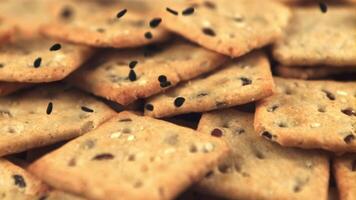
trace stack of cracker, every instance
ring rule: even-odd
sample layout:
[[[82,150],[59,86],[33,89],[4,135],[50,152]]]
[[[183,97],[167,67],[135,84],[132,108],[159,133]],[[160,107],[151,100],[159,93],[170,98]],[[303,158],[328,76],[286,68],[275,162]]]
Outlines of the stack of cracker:
[[[208,199],[279,200],[331,199],[356,200],[356,0],[325,1],[309,0],[171,0],[130,1],[126,0],[1,0],[0,6],[0,199],[49,200],[168,200],[172,199],[193,200]]]

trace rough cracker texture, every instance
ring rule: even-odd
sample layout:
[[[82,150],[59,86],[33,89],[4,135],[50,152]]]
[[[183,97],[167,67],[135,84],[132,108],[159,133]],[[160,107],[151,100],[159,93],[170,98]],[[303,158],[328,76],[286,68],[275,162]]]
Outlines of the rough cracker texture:
[[[294,15],[286,31],[284,39],[278,41],[273,49],[273,54],[276,59],[284,65],[304,65],[312,67],[318,65],[326,65],[338,67],[343,67],[347,66],[354,67],[356,66],[356,10],[355,6],[348,5],[346,6],[329,6],[327,13],[322,13],[317,5],[316,6],[305,8],[294,8]]]
[[[0,82],[0,96],[4,96],[17,91],[24,88],[32,86],[30,85],[32,84],[25,83],[21,83],[5,82]]]
[[[333,162],[333,164],[334,172],[338,190],[339,192],[339,199],[342,200],[355,200],[356,198],[356,156],[353,154],[348,154],[341,157],[336,157]]]
[[[268,96],[272,95],[274,87],[273,79],[270,70],[270,66],[266,57],[262,52],[254,52],[241,58],[233,60],[221,69],[217,71],[187,82],[169,90],[163,94],[159,94],[148,99],[146,103],[145,115],[160,118],[160,117],[171,116],[185,113],[206,111],[243,104],[255,101]],[[181,107],[176,107],[174,103],[177,97],[182,97],[186,99]],[[152,111],[147,109],[147,104],[151,104],[154,108]]]
[[[55,19],[41,27],[41,32],[48,36],[73,42],[99,47],[114,47],[119,48],[140,46],[151,43],[166,40],[170,34],[165,30],[159,27],[154,28],[150,28],[149,23],[149,18],[145,16],[141,16],[133,12],[129,8],[125,15],[118,19],[116,16],[119,11],[125,9],[120,3],[105,1],[79,1],[63,0],[59,2],[57,1],[53,2],[52,11]],[[149,31],[153,35],[152,39],[146,39],[144,35]],[[65,15],[62,13],[71,13]]]
[[[212,171],[197,185],[197,189],[205,193],[209,193],[229,199],[263,199],[267,200],[288,199],[292,200],[317,199],[327,199],[329,175],[329,162],[326,155],[318,152],[301,150],[293,148],[285,148],[260,138],[254,131],[253,126],[253,113],[248,113],[229,109],[227,110],[221,110],[203,114],[199,124],[198,131],[212,135],[214,130],[219,130],[222,134],[220,137],[228,143],[232,151],[228,158]]]
[[[21,198],[14,198],[17,197],[24,197],[34,195],[32,196],[44,194],[48,190],[47,186],[38,179],[20,167],[4,159],[0,159],[0,172],[1,180],[0,187],[1,185],[0,192],[0,199],[12,199],[23,199]]]
[[[57,190],[54,190],[49,192],[45,195],[41,197],[45,199],[43,200],[85,200],[87,199],[77,196]],[[34,198],[33,200],[35,200]],[[39,200],[41,200],[40,198]]]
[[[128,112],[123,112],[94,131],[68,143],[60,149],[43,157],[30,166],[30,171],[57,188],[76,193],[92,199],[115,199],[119,197],[123,199],[172,199],[190,185],[199,180],[221,160],[228,154],[227,144],[222,141],[187,128],[180,127],[172,124],[147,117],[141,117]]]
[[[255,130],[261,135],[284,146],[289,146],[305,148],[320,148],[336,152],[347,151],[356,151],[356,143],[355,139],[356,131],[356,82],[311,81],[275,78],[277,89],[277,94],[262,100],[258,103],[255,118]]]
[[[126,105],[139,98],[144,98],[160,92],[182,81],[188,80],[199,75],[215,69],[228,59],[227,58],[214,52],[205,49],[185,41],[177,40],[175,42],[161,46],[150,46],[132,50],[110,50],[102,52],[85,66],[71,76],[70,81],[75,85],[85,90],[121,104]],[[130,81],[129,76],[130,69],[129,64],[132,60],[138,62],[134,69],[137,77],[136,81]],[[158,79],[160,75],[165,75],[170,84],[164,87],[162,87]]]
[[[170,1],[163,3],[157,2],[158,5],[153,12],[152,16],[162,16],[163,19],[162,24],[170,30],[179,34],[207,48],[232,57],[238,57],[254,49],[259,48],[275,41],[282,35],[283,28],[286,27],[290,14],[289,9],[279,3],[271,1],[251,0],[212,0],[208,1],[198,0],[193,1]],[[195,7],[195,12],[190,15],[182,15],[182,11],[191,6]],[[166,6],[179,12],[178,16],[172,14],[166,11]],[[215,35],[204,34],[204,29],[211,29]],[[260,11],[263,7],[263,12]]]
[[[74,138],[87,132],[99,126],[99,125],[113,116],[115,112],[102,103],[92,97],[86,95],[81,92],[64,86],[56,85],[51,85],[47,86],[43,86],[24,92],[0,98],[0,156],[19,152],[36,147],[48,145],[57,142]],[[53,108],[51,113],[47,115],[47,109],[49,102],[52,102]],[[80,108],[83,106],[90,108],[94,112],[85,112]]]
[[[33,36],[38,34],[39,27],[45,23],[47,23],[50,18],[50,13],[48,9],[48,4],[54,0],[0,0],[0,18],[3,18],[4,23],[9,24],[15,26],[18,32],[24,36]]]
[[[60,80],[64,78],[77,68],[92,54],[93,50],[85,46],[81,46],[37,37],[33,38],[26,38],[28,39],[19,38],[9,43],[0,46],[0,81],[15,82],[29,82],[33,83],[44,82],[50,82]],[[48,50],[56,43],[61,44],[61,49],[54,51]],[[35,60],[40,57],[42,60],[40,66],[36,68],[34,65]]]
[[[274,68],[276,74],[282,77],[286,78],[307,79],[320,79],[327,78],[333,75],[336,75],[350,73],[356,73],[356,68],[349,68],[331,67],[327,66],[313,67],[307,67],[291,66],[287,66],[279,65]]]

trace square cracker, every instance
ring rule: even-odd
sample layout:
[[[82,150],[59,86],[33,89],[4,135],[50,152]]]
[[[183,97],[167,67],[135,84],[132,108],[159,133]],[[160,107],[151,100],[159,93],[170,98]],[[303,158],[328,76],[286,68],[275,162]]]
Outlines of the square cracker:
[[[151,15],[162,17],[162,25],[166,27],[170,30],[179,34],[207,48],[232,57],[238,57],[250,51],[261,47],[273,42],[282,35],[282,30],[287,24],[290,14],[289,9],[279,3],[271,1],[251,0],[210,0],[206,1],[200,0],[191,1],[187,0],[179,1],[171,1],[163,3],[155,3],[161,6],[152,6],[156,7]],[[188,15],[183,13],[186,9],[194,6],[194,12]],[[167,11],[167,8],[174,10],[179,14],[175,15]]]
[[[25,83],[21,83],[5,82],[1,82],[0,80],[0,96],[4,96],[19,90],[24,88],[32,86],[30,85],[32,84]]]
[[[276,43],[273,49],[273,55],[278,61],[284,65],[303,65],[312,67],[318,65],[326,65],[338,67],[356,66],[356,9],[355,5],[348,5],[344,6],[329,6],[327,13],[322,13],[318,6],[299,8],[294,8],[294,14],[285,34],[284,38]]]
[[[320,148],[336,152],[345,151],[356,151],[356,82],[315,81],[310,81],[289,79],[275,78],[277,89],[276,94],[260,101],[257,105],[255,120],[255,130],[261,135],[284,146],[289,146],[305,148]]]
[[[0,81],[15,82],[29,82],[33,83],[44,82],[50,82],[60,80],[64,78],[77,68],[90,56],[93,51],[91,48],[84,46],[69,44],[39,37],[29,38],[17,38],[13,41],[0,46]],[[60,49],[56,50],[49,50],[56,44],[60,44]]]
[[[230,155],[213,170],[207,174],[205,178],[197,185],[197,189],[205,193],[209,193],[229,199],[242,199],[246,200],[259,199],[269,200],[282,199],[296,200],[313,199],[327,200],[329,175],[329,161],[326,155],[319,152],[302,150],[294,148],[285,148],[275,143],[272,143],[261,138],[254,132],[253,123],[254,117],[253,113],[248,113],[230,109],[203,114],[199,124],[198,131],[221,138],[228,143],[232,151]]]
[[[173,42],[158,46],[155,45],[131,50],[110,50],[102,52],[85,66],[80,69],[70,77],[70,82],[79,87],[85,90],[114,101],[124,105],[128,104],[139,98],[145,98],[162,91],[171,86],[173,86],[182,81],[185,81],[202,74],[217,68],[228,58],[216,53],[197,46],[188,42],[180,40]],[[129,79],[130,69],[129,65],[132,61],[137,62],[133,70],[136,75],[136,80],[132,81]],[[162,85],[159,80],[160,75],[165,75],[167,80]]]
[[[20,167],[12,163],[5,159],[1,158],[0,161],[0,174],[1,178],[0,199],[23,199],[26,197],[42,195],[49,189],[45,184],[35,177]]]
[[[171,116],[185,113],[196,112],[202,112],[225,107],[230,107],[255,101],[269,96],[273,93],[274,85],[269,63],[265,54],[257,51],[240,58],[232,60],[220,69],[207,75],[202,76],[171,89],[163,93],[152,97],[147,100],[145,108],[145,115],[160,118],[160,117]],[[176,101],[183,101],[182,105],[176,105]]]
[[[170,123],[146,117],[142,117],[128,112],[122,112],[95,130],[66,144],[61,148],[37,160],[29,167],[30,171],[54,187],[75,193],[91,199],[128,199],[171,199],[190,185],[199,180],[221,160],[228,154],[226,143],[216,138],[204,135],[191,129],[180,127]]]
[[[351,68],[331,67],[327,66],[311,67],[290,66],[287,66],[280,65],[273,68],[277,75],[278,75],[285,78],[308,79],[320,79],[327,78],[333,75],[337,75],[349,73],[356,73],[356,68]]]
[[[340,200],[355,200],[356,198],[356,155],[354,154],[347,154],[341,157],[335,157],[333,161],[333,168],[337,185]]]
[[[151,43],[166,40],[170,34],[169,32],[160,27],[150,28],[148,18],[140,15],[125,7],[120,2],[110,1],[83,1],[61,0],[60,2],[56,1],[53,2],[51,8],[54,19],[41,27],[41,32],[46,35],[55,38],[66,40],[73,42],[99,47],[112,47],[119,48],[140,46]],[[124,14],[126,8],[126,13],[118,19],[117,16],[121,10]],[[153,38],[146,38],[145,34],[149,32]]]
[[[30,90],[4,97],[0,97],[0,156],[20,152],[32,148],[52,144],[56,142],[70,139],[83,134],[96,127],[113,116],[115,112],[110,109],[103,103],[95,99],[76,90],[60,85],[51,85],[47,86],[43,86]],[[52,103],[52,109],[48,108],[50,103]]]

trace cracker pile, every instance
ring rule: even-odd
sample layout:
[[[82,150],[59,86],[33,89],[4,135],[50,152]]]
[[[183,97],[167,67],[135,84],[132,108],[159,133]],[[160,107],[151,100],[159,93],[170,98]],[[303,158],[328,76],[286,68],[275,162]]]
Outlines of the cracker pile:
[[[261,200],[290,199],[295,200],[322,199],[356,200],[356,0],[329,1],[305,0],[154,0],[147,1],[111,0],[1,0],[0,8],[0,199],[49,200],[168,200],[172,199],[193,200],[228,199]]]

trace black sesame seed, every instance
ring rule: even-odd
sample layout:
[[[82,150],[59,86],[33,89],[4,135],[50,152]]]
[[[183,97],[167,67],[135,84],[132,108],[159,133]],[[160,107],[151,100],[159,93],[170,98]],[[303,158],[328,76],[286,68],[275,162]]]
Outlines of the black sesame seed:
[[[324,92],[329,100],[335,100],[336,98],[334,94],[329,91],[325,90],[322,90],[322,92]]]
[[[129,63],[129,68],[131,69],[135,68],[136,64],[137,66],[138,61],[134,61],[136,60],[132,61]]]
[[[48,196],[46,195],[42,196],[37,200],[47,200]]]
[[[326,13],[328,8],[326,3],[324,2],[319,2],[319,6],[322,13]]]
[[[85,106],[81,106],[81,110],[85,112],[94,112],[94,110],[89,108]]]
[[[261,135],[267,139],[271,140],[272,138],[272,134],[266,131],[264,131]]]
[[[120,119],[119,122],[131,122],[133,120],[129,118],[122,118],[124,119]]]
[[[278,109],[279,106],[277,105],[272,105],[271,107],[267,108],[267,112],[273,112],[277,109]]]
[[[42,57],[39,57],[35,59],[34,64],[35,69],[36,68],[40,67],[42,59],[40,58]]]
[[[105,29],[103,28],[97,28],[96,31],[100,33],[104,33],[105,31]]]
[[[5,65],[2,63],[0,63],[0,68],[3,68]]]
[[[351,116],[356,116],[356,111],[355,110],[351,108],[346,108],[348,109],[344,109],[340,111],[346,115]]]
[[[209,93],[201,92],[203,93],[199,93],[197,96],[197,97],[201,97],[209,95],[207,94]]]
[[[211,131],[211,135],[216,137],[220,137],[224,134],[223,133],[220,129],[216,128],[215,128]]]
[[[46,110],[47,115],[50,115],[52,111],[53,107],[53,103],[51,102],[49,102]]]
[[[14,184],[21,188],[22,188],[26,187],[26,183],[24,179],[21,175],[16,174],[12,176],[14,180]]]
[[[205,6],[210,9],[215,9],[216,7],[216,6],[213,2],[209,1],[205,1],[204,3],[204,7]]]
[[[346,144],[350,144],[355,138],[355,136],[351,134],[347,135],[344,139],[344,140]]]
[[[245,77],[240,77],[240,79],[242,82],[242,86],[244,86],[252,84],[252,80]]]
[[[178,14],[178,12],[168,7],[167,6],[166,11],[167,11],[172,14],[177,16]]]
[[[181,97],[177,97],[174,101],[175,108],[176,107],[180,107],[184,104],[185,100],[185,98]]]
[[[162,83],[162,82],[166,82],[167,81],[167,77],[165,75],[161,75],[158,77],[158,81]]]
[[[149,24],[151,28],[157,28],[155,27],[159,26],[160,22],[161,24],[162,19],[160,18],[153,18],[149,23]]]
[[[154,110],[154,106],[151,104],[146,104],[145,107],[146,110],[153,111]]]
[[[135,71],[131,69],[128,76],[130,81],[135,81],[137,78]]]
[[[152,39],[153,37],[152,33],[150,32],[146,32],[144,35],[146,39]]]
[[[203,28],[202,31],[204,34],[209,36],[214,37],[215,36],[215,32],[210,28]]]
[[[165,81],[167,82],[160,82],[160,87],[165,88],[165,87],[169,87],[171,84],[171,82],[169,81]]]
[[[124,9],[118,12],[116,17],[119,18],[123,17],[126,13],[127,11],[127,9]]]
[[[63,7],[61,12],[60,15],[63,19],[67,19],[71,17],[72,17],[73,13],[73,11],[70,7],[66,6],[67,7]]]
[[[186,8],[186,9],[182,11],[182,15],[186,16],[189,15],[193,14],[194,12],[194,8],[192,7],[188,7],[190,8]]]
[[[92,160],[109,160],[114,158],[114,155],[113,155],[109,153],[101,153],[103,154],[99,154],[93,157]]]
[[[49,50],[52,51],[56,51],[60,49],[61,49],[61,45],[58,43],[54,44],[52,47],[51,46]]]

